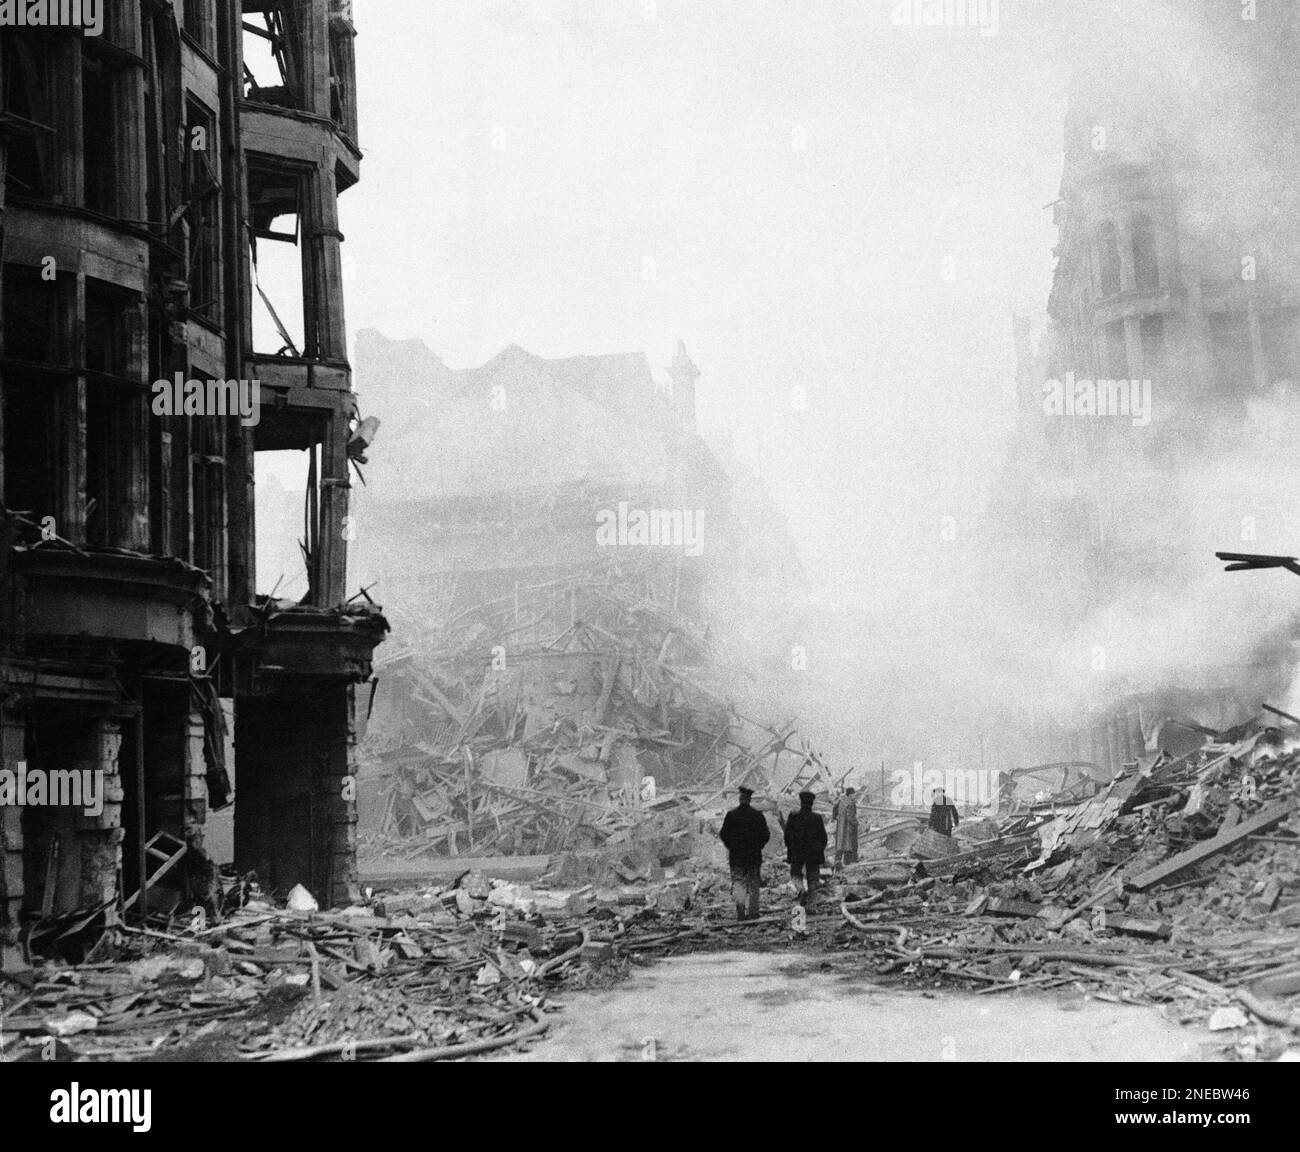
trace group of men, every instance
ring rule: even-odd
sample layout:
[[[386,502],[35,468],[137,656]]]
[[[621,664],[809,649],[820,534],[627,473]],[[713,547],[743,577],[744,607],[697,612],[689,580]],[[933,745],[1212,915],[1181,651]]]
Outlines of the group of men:
[[[738,918],[742,921],[757,918],[759,911],[762,853],[770,838],[770,829],[764,815],[752,807],[753,789],[742,785],[738,790],[740,804],[726,814],[719,835],[728,851],[732,882],[732,890]],[[800,792],[800,810],[787,818],[778,811],[778,818],[782,826],[791,878],[797,889],[799,902],[806,906],[812,902],[818,885],[828,839],[824,818],[812,810],[816,796],[810,792]]]
[[[754,789],[743,785],[738,788],[739,804],[726,813],[719,835],[728,852],[734,900],[739,920],[757,919],[759,912],[762,854],[772,835],[765,816],[751,805]],[[829,838],[823,816],[813,810],[816,794],[805,791],[799,793],[800,809],[787,818],[778,808],[777,816],[783,831],[787,861],[798,902],[808,909],[814,902]],[[836,801],[832,813],[836,828],[836,861],[838,865],[856,863],[858,856],[858,824],[856,790],[850,786]],[[950,836],[958,823],[957,809],[947,800],[941,788],[933,792],[929,827]]]

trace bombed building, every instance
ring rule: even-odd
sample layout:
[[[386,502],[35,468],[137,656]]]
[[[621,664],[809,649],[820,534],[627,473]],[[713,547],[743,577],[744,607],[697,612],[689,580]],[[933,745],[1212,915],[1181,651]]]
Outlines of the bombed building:
[[[235,862],[281,892],[301,882],[326,903],[346,899],[355,886],[353,774],[357,684],[369,678],[371,653],[388,627],[375,605],[346,592],[350,470],[363,449],[344,333],[337,198],[361,176],[349,3],[119,0],[108,5],[101,35],[75,27],[6,28],[0,38],[0,256],[3,262],[0,392],[3,396],[3,540],[0,552],[0,697],[3,769],[20,802],[0,805],[0,938],[7,964],[76,939],[149,899],[150,887],[203,885],[205,816],[235,801]],[[308,592],[298,601],[274,600],[256,587],[253,497],[260,452],[306,453],[309,477],[301,550]],[[271,303],[257,269],[273,251],[297,270],[301,298]]]
[[[1283,538],[1298,511],[1279,456],[1266,454],[1270,427],[1280,433],[1294,418],[1300,367],[1300,222],[1290,161],[1298,146],[1295,118],[1297,29],[1292,14],[1276,6],[1253,20],[1223,20],[1223,8],[1204,2],[1169,9],[1165,52],[1153,58],[1141,47],[1167,14],[1157,6],[1118,13],[1082,8],[1072,25],[1080,49],[1069,91],[1059,198],[1049,206],[1058,234],[1046,332],[1035,343],[1026,318],[1015,321],[1018,420],[994,512],[1006,547],[1035,578],[1026,589],[1039,620],[1059,620],[1060,640],[1079,650],[1070,714],[1034,717],[1018,757],[1088,761],[1113,771],[1138,756],[1169,714],[1227,725],[1262,692],[1283,691],[1294,658],[1292,613],[1280,613],[1273,631],[1241,647],[1208,640],[1170,674],[1146,653],[1183,645],[1205,607],[1190,589],[1214,574],[1215,549],[1260,550],[1254,542]]]
[[[696,431],[697,368],[681,342],[657,380],[644,353],[541,358],[513,345],[474,369],[450,369],[419,341],[394,342],[370,330],[358,338],[358,368],[372,403],[403,415],[366,477],[376,482],[360,496],[365,530],[357,541],[363,581],[378,581],[399,634],[382,659],[367,752],[364,824],[418,838],[434,852],[550,850],[604,838],[572,813],[575,788],[588,808],[625,800],[632,823],[641,786],[716,789],[743,748],[771,739],[731,710],[775,722],[795,716],[799,693],[781,626],[798,615],[799,566],[786,524],[761,488],[732,473]],[[508,790],[562,784],[564,817],[551,828],[501,829]],[[748,614],[757,642],[748,652],[722,641],[713,623],[726,608]],[[762,668],[762,677],[718,673],[745,665]]]

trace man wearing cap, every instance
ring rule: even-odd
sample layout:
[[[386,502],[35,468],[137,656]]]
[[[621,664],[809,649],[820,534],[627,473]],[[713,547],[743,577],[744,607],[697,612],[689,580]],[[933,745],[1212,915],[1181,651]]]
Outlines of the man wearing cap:
[[[828,839],[824,818],[813,810],[815,795],[810,792],[800,792],[799,797],[802,808],[785,823],[785,841],[792,880],[801,889],[799,902],[807,908],[812,906],[819,880],[819,870],[824,861]]]
[[[728,850],[732,882],[732,890],[739,921],[758,917],[761,880],[762,850],[771,836],[766,818],[749,804],[754,790],[742,785],[738,790],[740,804],[726,814],[720,832],[720,838]]]

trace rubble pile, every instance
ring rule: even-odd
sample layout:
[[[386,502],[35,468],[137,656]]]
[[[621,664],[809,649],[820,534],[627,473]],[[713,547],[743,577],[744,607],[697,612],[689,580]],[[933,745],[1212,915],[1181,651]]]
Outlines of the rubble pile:
[[[356,906],[322,914],[306,891],[294,889],[285,908],[271,906],[256,890],[221,923],[154,916],[144,929],[115,925],[93,951],[103,962],[70,966],[54,959],[0,981],[0,1047],[6,1059],[440,1060],[468,1057],[534,1041],[546,1032],[560,992],[614,983],[633,965],[680,953],[743,947],[802,951],[821,968],[872,975],[914,987],[957,986],[985,995],[1039,990],[1064,995],[1064,1008],[1088,999],[1163,1007],[1176,1020],[1208,1028],[1215,1053],[1239,1059],[1294,1059],[1300,1051],[1300,814],[1300,739],[1274,729],[1251,729],[1176,758],[1160,752],[1138,760],[1090,796],[1074,791],[1003,814],[968,814],[947,846],[927,834],[919,812],[893,812],[860,834],[861,860],[832,873],[810,909],[798,905],[775,830],[763,866],[763,913],[755,920],[736,923],[729,876],[716,843],[717,820],[693,804],[667,804],[645,819],[642,835],[549,856],[531,883],[509,882],[470,868],[444,883],[369,894]],[[789,786],[754,797],[771,822],[790,806]]]
[[[468,872],[451,884],[383,894],[329,914],[292,898],[288,909],[255,898],[214,926],[202,916],[167,930],[115,928],[104,953],[116,953],[115,961],[74,967],[54,961],[0,978],[0,1060],[100,1060],[215,1059],[275,1062],[319,1059],[421,1061],[461,1058],[527,1042],[547,1031],[555,991],[598,986],[620,978],[628,959],[716,936],[715,947],[737,946],[739,937],[787,917],[743,925],[732,922],[728,885],[719,873],[694,874],[689,865],[630,883],[582,883],[562,888],[548,886],[572,865],[559,860],[554,876],[535,888]]]
[[[898,859],[870,860],[846,869],[842,917],[852,932],[871,941],[887,970],[922,980],[959,980],[992,992],[1023,988],[1071,988],[1114,1002],[1173,1005],[1178,1020],[1206,1022],[1212,1030],[1246,1029],[1249,1014],[1279,1031],[1233,1033],[1242,1056],[1262,1048],[1275,1055],[1287,1048],[1286,1030],[1300,1028],[1300,1012],[1284,999],[1300,992],[1300,956],[1295,929],[1300,925],[1300,738],[1272,728],[1257,728],[1174,759],[1158,752],[1131,764],[1098,793],[1080,802],[984,822],[979,841],[968,836],[947,856],[920,859],[901,880]]]
[[[535,586],[453,614],[442,626],[405,629],[419,638],[413,646],[387,655],[379,670],[408,704],[405,720],[374,760],[386,781],[377,828],[362,832],[363,853],[398,857],[545,854],[618,842],[658,813],[666,796],[678,807],[759,772],[782,753],[791,730],[759,730],[763,747],[756,754],[740,739],[746,726],[718,686],[729,674],[703,628],[674,609],[671,591],[660,586],[654,569],[603,567]]]

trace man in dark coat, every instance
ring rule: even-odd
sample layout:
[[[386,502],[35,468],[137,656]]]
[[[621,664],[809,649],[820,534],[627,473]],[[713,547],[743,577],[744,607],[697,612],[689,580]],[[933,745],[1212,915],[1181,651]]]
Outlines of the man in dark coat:
[[[738,789],[740,804],[726,814],[719,835],[728,851],[732,882],[732,889],[739,920],[755,919],[759,913],[762,852],[770,837],[770,830],[765,817],[751,806],[752,789],[742,786]]]
[[[785,824],[785,842],[792,880],[800,890],[799,902],[807,908],[813,904],[819,879],[819,871],[824,861],[828,839],[824,818],[813,811],[814,793],[802,791],[799,795],[801,806],[800,811],[791,816]]]
[[[948,801],[943,788],[935,788],[932,793],[932,805],[929,818],[929,828],[934,831],[946,836],[951,836],[959,823],[959,819],[956,807]]]

